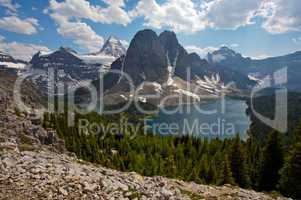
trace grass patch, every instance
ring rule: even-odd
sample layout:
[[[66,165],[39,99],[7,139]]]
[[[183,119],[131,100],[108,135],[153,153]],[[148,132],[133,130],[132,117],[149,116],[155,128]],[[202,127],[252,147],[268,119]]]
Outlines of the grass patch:
[[[193,193],[189,191],[184,190],[180,190],[182,194],[186,195],[192,200],[199,200],[206,199],[204,197],[198,194]]]
[[[131,200],[136,199],[140,200],[142,196],[143,195],[136,190],[132,188],[131,188],[127,191],[122,192],[124,193],[124,195],[129,192],[132,193],[128,196],[126,197]]]
[[[20,142],[21,144],[32,145],[34,144],[34,142],[32,138],[23,134],[20,134],[19,139],[20,137]]]
[[[34,146],[26,144],[21,144],[20,146],[19,144],[19,149],[21,152],[24,151],[35,151],[36,149]]]

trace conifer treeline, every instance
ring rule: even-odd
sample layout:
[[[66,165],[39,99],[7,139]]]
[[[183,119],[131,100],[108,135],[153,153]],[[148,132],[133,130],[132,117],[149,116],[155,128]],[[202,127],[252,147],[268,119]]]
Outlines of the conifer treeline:
[[[276,132],[270,132],[267,140],[262,146],[262,141],[258,141],[251,136],[247,141],[242,141],[237,134],[236,138],[223,140],[215,139],[209,140],[187,136],[179,137],[154,135],[150,134],[144,135],[142,131],[136,137],[132,138],[128,134],[107,135],[104,138],[102,134],[95,135],[91,134],[80,134],[76,123],[74,127],[67,127],[67,116],[63,114],[45,114],[44,121],[45,128],[55,128],[58,132],[59,136],[64,139],[67,149],[75,153],[79,158],[108,167],[123,171],[134,171],[147,176],[152,176],[157,175],[181,179],[187,181],[192,181],[202,184],[210,184],[219,185],[228,184],[237,185],[244,188],[252,188],[259,191],[279,191],[286,195],[296,198],[301,198],[301,123],[294,133],[294,141],[290,144],[285,144],[284,135]],[[76,115],[76,119],[85,117],[90,122],[95,122],[107,125],[111,122],[118,121],[122,114],[108,117],[100,116],[95,113],[92,113],[84,116]],[[138,122],[142,116],[137,115],[125,114],[133,122]]]

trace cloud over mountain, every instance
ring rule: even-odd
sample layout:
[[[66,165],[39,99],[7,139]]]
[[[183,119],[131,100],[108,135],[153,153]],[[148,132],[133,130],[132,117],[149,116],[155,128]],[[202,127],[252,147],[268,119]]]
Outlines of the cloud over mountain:
[[[0,35],[0,51],[5,52],[9,54],[18,59],[23,59],[21,60],[29,61],[33,55],[39,51],[49,52],[51,50],[47,48],[47,47],[39,45],[32,44],[28,44],[16,42],[7,42],[4,37]]]
[[[104,42],[103,37],[98,35],[92,28],[92,27],[82,20],[91,20],[92,22],[99,23],[108,24],[115,23],[123,25],[127,25],[131,20],[127,13],[125,12],[123,8],[125,5],[123,0],[111,1],[113,0],[105,0],[104,3],[108,6],[104,7],[91,5],[89,1],[81,0],[68,0],[61,2],[55,0],[51,0],[49,6],[45,11],[45,13],[48,13],[51,17],[56,22],[58,26],[57,30],[59,34],[67,38],[73,39],[75,44],[83,48],[93,51],[97,50]]]

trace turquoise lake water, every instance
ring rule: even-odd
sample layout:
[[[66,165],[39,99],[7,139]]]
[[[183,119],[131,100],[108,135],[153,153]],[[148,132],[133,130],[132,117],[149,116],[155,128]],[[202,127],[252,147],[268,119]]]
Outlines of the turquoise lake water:
[[[166,111],[160,110],[159,114],[147,123],[151,132],[159,134],[163,134],[183,135],[188,134],[201,137],[214,138],[218,137],[222,139],[227,138],[231,138],[239,133],[242,139],[247,137],[247,131],[251,122],[249,117],[246,113],[247,105],[245,101],[236,99],[227,99],[223,100],[219,99],[198,105],[182,105],[178,107],[170,108]]]

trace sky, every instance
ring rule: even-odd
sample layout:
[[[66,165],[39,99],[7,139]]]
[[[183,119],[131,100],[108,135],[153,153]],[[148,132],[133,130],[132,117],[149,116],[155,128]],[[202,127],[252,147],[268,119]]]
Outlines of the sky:
[[[89,0],[0,0],[0,50],[20,59],[29,60],[33,54],[39,51],[53,51],[62,46],[70,47],[81,53],[86,53],[98,51],[109,36],[113,35],[117,37],[127,46],[137,31],[148,28],[154,30],[159,34],[164,30],[171,30],[177,33],[180,43],[190,52],[197,52],[202,58],[209,52],[217,49],[222,46],[227,46],[245,56],[256,58],[284,55],[301,49],[301,0],[295,0]]]

